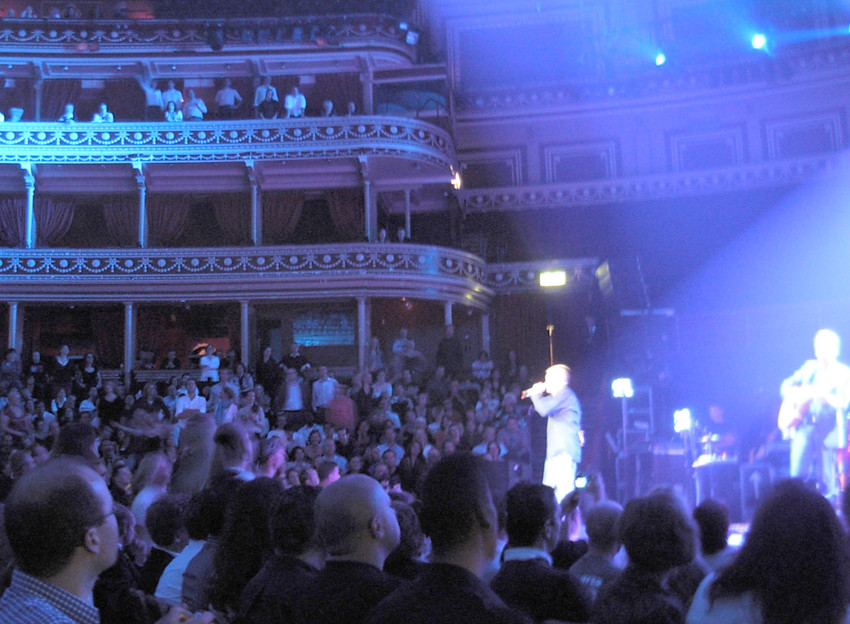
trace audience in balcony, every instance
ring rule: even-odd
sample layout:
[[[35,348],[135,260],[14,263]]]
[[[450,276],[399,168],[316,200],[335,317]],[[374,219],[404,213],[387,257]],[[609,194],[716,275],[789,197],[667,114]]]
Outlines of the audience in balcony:
[[[345,115],[348,116],[353,116],[357,114],[356,111],[356,105],[354,101],[349,101],[346,106],[346,111]]]
[[[57,120],[61,123],[72,123],[76,122],[75,113],[75,108],[73,103],[69,103],[65,105],[64,112]]]
[[[290,93],[285,96],[284,103],[284,110],[285,108],[287,118],[294,117],[301,117],[305,115],[307,103],[305,96],[301,93],[299,91],[298,87],[293,87]]]
[[[184,103],[182,112],[184,121],[202,121],[208,112],[207,106],[202,99],[197,97],[193,89],[188,89],[188,97]]]
[[[183,104],[183,93],[175,87],[175,83],[174,80],[168,80],[166,90],[162,92],[162,99],[163,105],[167,110],[169,103],[173,102],[175,110],[181,108]]]
[[[274,94],[271,90],[266,90],[264,98],[256,108],[257,110],[257,118],[265,120],[272,120],[278,118],[281,109],[279,101],[275,99]]]
[[[271,100],[278,103],[278,111],[279,109],[279,98],[277,90],[272,84],[272,77],[268,75],[263,77],[260,85],[255,89],[254,100],[253,106],[259,115],[259,109],[261,104],[271,98]]]
[[[141,87],[145,94],[145,108],[144,121],[161,121],[163,118],[164,105],[162,95],[162,91],[158,88],[155,80],[146,79],[140,76],[137,79]]]
[[[114,117],[113,113],[109,111],[106,103],[101,103],[99,106],[98,111],[93,114],[92,121],[94,123],[110,123],[114,122]]]
[[[215,101],[217,109],[217,115],[219,119],[235,119],[237,110],[242,106],[243,99],[236,89],[232,88],[232,82],[230,78],[225,78],[222,88],[217,91],[215,97]]]
[[[182,122],[184,118],[182,110],[178,109],[176,103],[172,101],[167,104],[164,113],[164,118],[166,122]]]
[[[324,99],[322,103],[322,109],[320,115],[322,117],[330,117],[335,115],[334,110],[334,106],[332,101],[328,99]]]

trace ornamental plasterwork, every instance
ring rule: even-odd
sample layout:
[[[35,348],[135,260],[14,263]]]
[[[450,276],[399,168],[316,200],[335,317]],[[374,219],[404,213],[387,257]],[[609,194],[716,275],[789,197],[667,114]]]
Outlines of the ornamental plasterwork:
[[[285,278],[289,276],[315,276],[316,281],[332,275],[339,276],[367,273],[379,275],[395,274],[460,279],[483,283],[486,267],[480,258],[458,250],[430,246],[364,243],[360,244],[341,244],[324,247],[263,247],[241,248],[108,250],[0,249],[0,281],[20,278],[53,280],[59,278],[105,280],[125,278],[142,279],[180,278],[193,280],[226,276]]]
[[[275,18],[198,20],[155,19],[145,20],[98,20],[32,19],[4,20],[4,27],[0,31],[0,43],[17,47],[38,45],[40,51],[53,44],[63,51],[70,45],[85,44],[87,52],[108,52],[125,51],[127,46],[144,46],[152,51],[154,47],[180,45],[180,49],[208,51],[207,24],[221,24],[226,46],[230,48],[249,45],[253,50],[260,46],[279,47],[283,44],[315,47],[316,43],[310,40],[311,30],[318,28],[318,33],[325,37],[332,31],[335,43],[355,44],[359,41],[373,45],[376,39],[406,47],[403,40],[406,33],[398,29],[399,20],[390,16],[365,14],[349,16],[302,16]],[[301,39],[293,38],[293,28],[301,28]]]
[[[454,166],[456,159],[452,140],[446,132],[426,122],[402,118],[361,116],[349,118],[296,120],[224,122],[201,122],[181,124],[161,123],[65,124],[51,123],[4,123],[0,130],[0,162],[15,163],[21,161],[95,163],[119,163],[131,160],[177,162],[299,159],[309,159],[374,154],[408,157],[448,167]]]
[[[657,199],[692,196],[795,184],[838,170],[840,161],[839,156],[825,156],[814,158],[772,162],[715,170],[565,184],[466,190],[456,192],[464,212],[516,211],[546,208],[567,208],[573,206],[601,205]]]
[[[567,282],[565,288],[572,289],[592,287],[596,282],[595,272],[599,262],[596,258],[583,258],[581,259],[564,259],[536,262],[492,264],[487,265],[484,283],[499,294],[508,294],[524,292],[541,292],[539,281],[540,273],[545,271],[562,270],[566,273]]]
[[[638,75],[626,80],[601,80],[587,83],[555,86],[525,86],[521,91],[511,88],[482,92],[455,93],[455,110],[465,116],[473,116],[477,113],[496,113],[515,114],[518,109],[564,107],[592,101],[613,101],[629,98],[671,97],[701,91],[712,91],[811,79],[822,80],[826,72],[846,71],[850,64],[850,46],[843,43],[821,48],[796,51],[784,50],[780,60],[766,60],[762,58],[749,62],[708,67],[678,68],[674,71],[655,68],[652,74]]]

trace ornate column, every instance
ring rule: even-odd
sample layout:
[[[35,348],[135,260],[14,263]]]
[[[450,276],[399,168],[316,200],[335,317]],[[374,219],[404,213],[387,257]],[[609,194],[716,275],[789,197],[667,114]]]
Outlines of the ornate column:
[[[8,336],[7,347],[17,349],[18,340],[17,339],[20,327],[19,326],[19,303],[16,301],[9,301],[8,304],[9,313],[8,320]]]
[[[407,238],[412,240],[411,231],[411,189],[407,188],[404,191],[405,224],[405,228],[406,238]]]
[[[247,175],[250,184],[251,212],[251,241],[254,246],[260,246],[262,243],[262,218],[261,195],[260,196],[253,160],[246,161]]]
[[[139,161],[133,161],[132,165],[137,172],[135,177],[138,191],[139,203],[138,244],[140,248],[146,248],[148,245],[148,234],[146,210],[146,181],[143,169],[143,163]]]
[[[453,303],[448,301],[444,303],[444,325],[448,326],[453,324],[453,313],[452,315]]]
[[[34,208],[35,177],[33,172],[34,166],[32,163],[26,162],[20,164],[22,171],[27,195],[25,221],[25,248],[30,249],[35,248],[37,239],[36,224]]]
[[[367,324],[367,299],[364,295],[356,298],[357,304],[357,326],[358,330],[357,334],[358,346],[358,365],[360,371],[366,368],[367,356],[369,345],[368,343],[369,339]]]
[[[377,225],[377,208],[376,193],[371,182],[369,174],[369,165],[367,156],[360,156],[358,157],[364,189],[365,235],[367,241],[374,241],[377,237],[378,228]]]
[[[124,383],[126,391],[130,392],[131,376],[132,370],[135,359],[135,338],[136,326],[135,322],[136,310],[133,302],[124,302],[124,365],[123,369]]]
[[[482,350],[486,351],[490,354],[490,338],[489,313],[483,313],[480,320],[481,326],[481,340]]]
[[[41,110],[44,79],[42,78],[37,78],[34,82],[34,97],[35,117],[35,121],[41,121]]]
[[[361,64],[362,70],[360,76],[363,97],[362,102],[362,114],[370,115],[374,113],[373,74],[373,69],[370,61],[361,60]]]
[[[250,305],[248,300],[239,300],[240,310],[240,348],[241,360],[247,369],[250,367]]]

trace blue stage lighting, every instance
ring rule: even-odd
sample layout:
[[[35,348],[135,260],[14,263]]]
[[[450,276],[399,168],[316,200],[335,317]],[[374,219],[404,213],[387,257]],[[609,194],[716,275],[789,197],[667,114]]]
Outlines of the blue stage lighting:
[[[763,50],[767,45],[767,39],[765,35],[760,33],[757,33],[752,37],[751,44],[754,49],[759,50]]]
[[[665,54],[662,52],[658,52],[655,58],[655,62],[656,66],[661,66],[665,64],[667,59]]]

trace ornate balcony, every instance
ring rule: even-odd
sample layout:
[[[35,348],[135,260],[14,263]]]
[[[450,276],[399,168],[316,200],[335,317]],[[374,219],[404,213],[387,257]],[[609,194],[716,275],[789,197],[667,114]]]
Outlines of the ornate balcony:
[[[346,299],[360,295],[372,297],[413,297],[426,300],[453,302],[485,310],[494,292],[485,279],[487,269],[482,259],[462,251],[432,246],[405,244],[352,243],[332,245],[198,249],[84,250],[34,249],[0,249],[0,290],[6,298],[21,301],[111,302],[128,300],[149,302],[182,300],[211,301],[250,299],[255,302],[269,301]]]
[[[220,29],[222,48],[227,51],[246,52],[283,50],[294,51],[314,51],[318,48],[330,49],[385,48],[412,60],[416,49],[404,42],[406,32],[398,28],[399,19],[388,15],[371,14],[332,16],[290,16],[274,18],[192,20],[188,19],[96,20],[40,19],[4,19],[0,28],[0,39],[5,55],[33,52],[45,54],[84,52],[98,56],[123,55],[134,53],[198,53],[211,52],[208,35],[211,29]]]
[[[203,177],[204,170],[219,176],[228,165],[249,163],[255,170],[263,188],[298,188],[358,185],[362,177],[371,177],[377,185],[399,186],[449,182],[456,167],[455,147],[449,134],[428,122],[398,117],[357,116],[349,117],[289,119],[282,120],[180,123],[125,123],[103,124],[16,123],[0,126],[0,181],[0,191],[17,192],[24,187],[13,170],[23,163],[64,166],[50,168],[49,177],[67,178],[66,191],[91,191],[94,183],[100,192],[132,189],[134,172],[131,167],[111,167],[120,164],[146,167],[144,172],[155,188],[158,167],[166,178],[180,180],[184,190],[190,190],[193,176]],[[85,174],[63,165],[102,165],[96,176]]]
[[[843,169],[841,155],[825,155],[810,158],[767,162],[730,168],[606,180],[561,184],[529,185],[513,187],[466,189],[457,192],[459,201],[465,213],[534,210],[546,208],[567,208],[581,206],[592,206],[654,200],[663,198],[686,197],[798,184],[825,176],[838,175]]]

